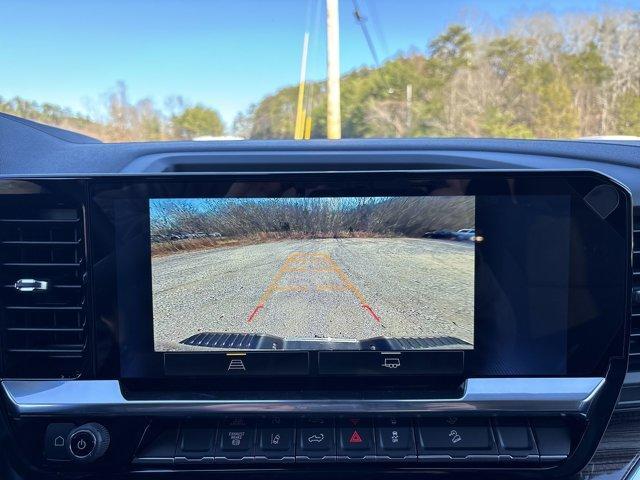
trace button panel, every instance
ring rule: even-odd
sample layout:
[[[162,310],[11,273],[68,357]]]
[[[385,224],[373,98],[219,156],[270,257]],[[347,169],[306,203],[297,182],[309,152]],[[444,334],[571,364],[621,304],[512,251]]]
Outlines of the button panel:
[[[214,460],[215,442],[217,431],[217,427],[215,423],[198,422],[194,421],[182,425],[178,439],[174,462],[178,464],[203,463],[213,463]]]
[[[419,430],[419,460],[426,462],[457,461],[498,461],[498,455],[490,420],[479,418],[462,418],[450,416],[449,417],[421,419]]]
[[[570,430],[564,420],[560,418],[536,418],[531,420],[532,427],[534,432],[537,445],[539,450],[540,460],[543,463],[553,463],[563,460],[569,455],[571,448],[571,439]]]
[[[417,455],[412,419],[391,417],[391,418],[376,419],[377,447],[377,454],[379,459],[385,461],[416,461]]]
[[[51,423],[47,428],[45,433],[44,448],[44,455],[47,460],[52,461],[69,461],[70,459],[67,447],[69,434],[75,427],[75,425],[70,423]]]
[[[291,463],[295,461],[295,450],[296,429],[294,420],[280,417],[274,417],[267,419],[263,419],[258,422],[258,426],[255,456],[255,461],[278,462],[282,462]]]
[[[220,430],[219,437],[215,457],[215,461],[232,462],[248,462],[254,460],[254,451],[256,431],[255,421],[237,417],[223,420]]]
[[[251,418],[237,417],[225,418],[218,422],[192,420],[181,425],[150,428],[134,461],[137,464],[155,464],[194,465],[212,463],[250,463],[365,462],[391,463],[396,462],[448,465],[465,464],[481,464],[485,466],[530,466],[557,463],[565,459],[571,453],[571,433],[568,425],[558,418],[537,418],[531,420],[524,418],[436,417],[411,418],[407,417],[372,417],[345,416],[341,417],[309,417],[301,418],[283,417]],[[47,431],[46,440],[48,446],[60,428],[60,424],[52,424]]]
[[[271,352],[247,352],[237,353],[209,352],[202,354],[173,352],[164,354],[164,373],[169,376],[207,376],[216,375],[228,377],[273,376],[309,375],[309,352],[273,351]]]
[[[376,456],[376,444],[372,419],[356,417],[338,419],[337,432],[338,436],[337,455],[338,461],[361,461],[374,460]]]
[[[334,420],[330,418],[306,418],[299,421],[296,461],[336,461],[336,449]]]
[[[457,375],[463,372],[464,354],[460,351],[412,351],[390,352],[356,351],[321,351],[318,356],[319,374],[338,375],[346,374],[398,376],[407,375]],[[345,365],[350,366],[345,372]]]
[[[500,456],[500,461],[505,462],[523,462],[536,463],[540,460],[537,446],[533,436],[533,432],[528,419],[518,418],[509,418],[505,419],[494,419],[497,446]]]

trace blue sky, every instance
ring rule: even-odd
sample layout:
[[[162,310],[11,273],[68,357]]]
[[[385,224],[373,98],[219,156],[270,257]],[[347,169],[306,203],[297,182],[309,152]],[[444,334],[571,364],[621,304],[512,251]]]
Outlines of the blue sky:
[[[308,0],[0,0],[2,23],[0,30],[0,97],[9,98],[18,95],[31,100],[52,102],[86,112],[99,105],[105,94],[120,80],[126,81],[132,100],[150,96],[160,107],[167,96],[179,94],[192,103],[203,103],[219,110],[229,125],[238,112],[283,86],[298,83],[303,35],[307,24]],[[620,0],[526,0],[519,2],[504,0],[469,1],[465,0],[357,0],[369,25],[379,57],[385,58],[414,46],[421,49],[451,22],[464,22],[499,27],[513,18],[539,12],[560,13],[630,7],[638,8],[640,1]],[[345,72],[373,62],[359,26],[354,20],[352,0],[340,0],[341,46],[341,70]],[[309,76],[323,79],[325,65],[324,20],[318,33],[310,42]]]

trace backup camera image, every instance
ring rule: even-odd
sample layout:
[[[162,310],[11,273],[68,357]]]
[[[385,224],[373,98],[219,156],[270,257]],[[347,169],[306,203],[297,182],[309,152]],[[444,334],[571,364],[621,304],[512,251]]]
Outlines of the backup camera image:
[[[484,240],[475,233],[475,197],[434,196],[430,197],[250,198],[151,199],[149,205],[155,351],[224,350],[386,350],[473,349],[474,329],[474,243]]]

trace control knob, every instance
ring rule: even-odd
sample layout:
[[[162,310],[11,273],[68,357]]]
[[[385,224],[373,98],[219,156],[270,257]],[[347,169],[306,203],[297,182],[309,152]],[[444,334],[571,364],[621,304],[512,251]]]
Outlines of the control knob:
[[[102,425],[98,423],[87,423],[74,429],[69,433],[67,445],[70,456],[74,461],[87,463],[94,461],[103,456],[108,448],[110,441],[110,436],[108,430]]]

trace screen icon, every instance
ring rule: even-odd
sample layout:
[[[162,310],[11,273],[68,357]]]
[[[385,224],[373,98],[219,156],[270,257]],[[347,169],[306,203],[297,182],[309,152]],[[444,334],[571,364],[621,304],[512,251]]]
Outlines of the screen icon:
[[[361,435],[357,432],[359,431],[354,430],[350,438],[349,439],[349,443],[352,444],[359,444],[363,442]]]
[[[240,445],[243,439],[245,432],[243,431],[239,431],[241,432],[229,432],[228,434],[231,441],[231,444],[236,447]]]
[[[308,437],[308,442],[311,443],[320,443],[324,441],[324,434],[320,433],[321,434],[315,434]]]
[[[461,441],[462,439],[462,437],[458,434],[456,430],[451,430],[449,434],[450,440],[452,444],[455,444]]]
[[[228,371],[246,371],[245,365],[241,359],[234,359],[232,360],[231,360],[228,366]]]
[[[393,369],[399,368],[401,365],[400,359],[396,357],[390,357],[392,358],[386,357],[388,358],[385,358],[382,364],[382,367]]]

